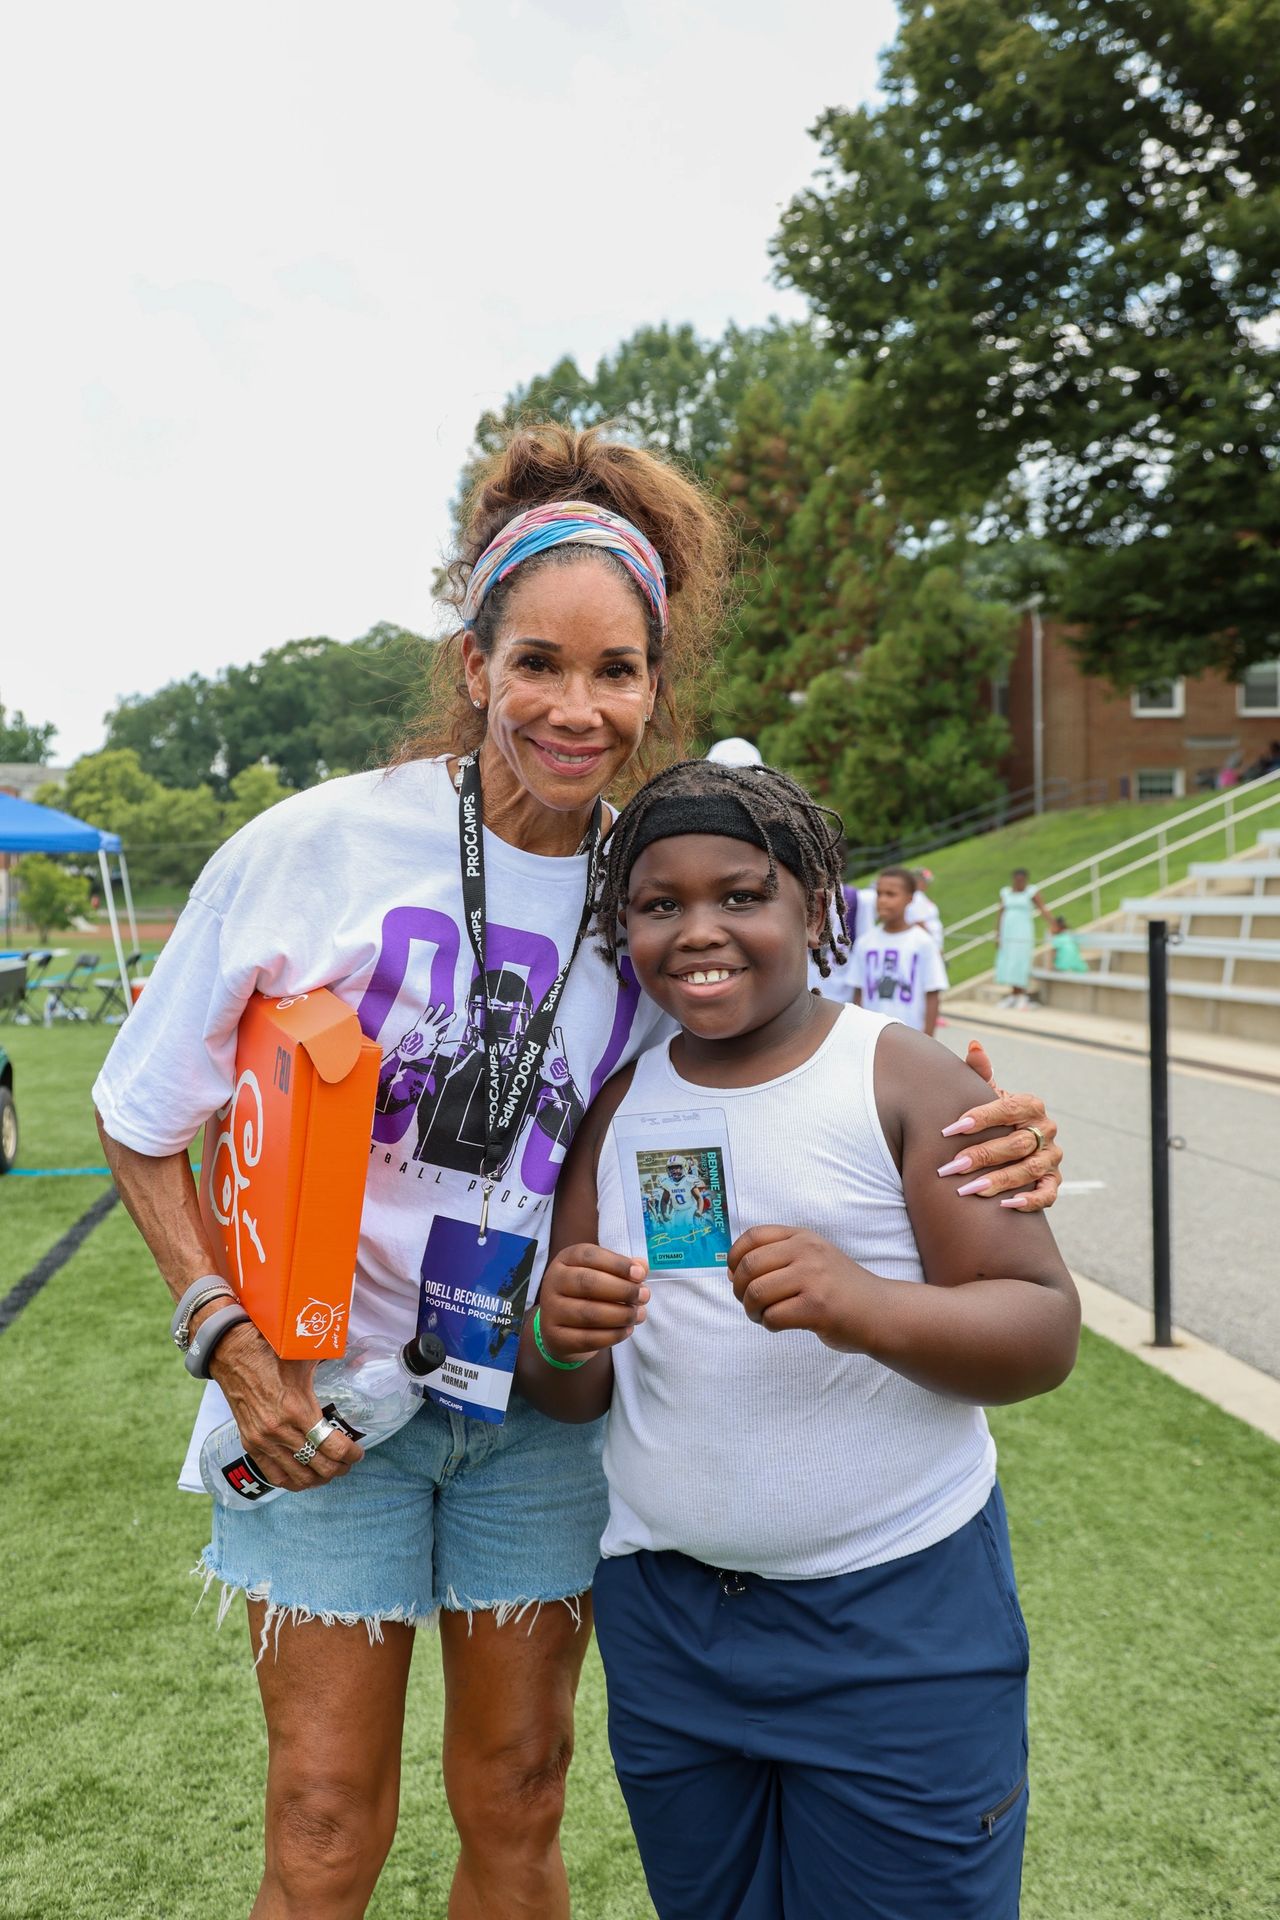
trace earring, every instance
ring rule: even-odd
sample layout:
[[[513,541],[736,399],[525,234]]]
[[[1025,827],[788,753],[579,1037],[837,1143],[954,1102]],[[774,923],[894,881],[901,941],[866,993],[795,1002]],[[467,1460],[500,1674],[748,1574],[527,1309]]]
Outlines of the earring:
[[[473,705],[477,710],[484,711],[483,703],[478,699],[473,699]]]

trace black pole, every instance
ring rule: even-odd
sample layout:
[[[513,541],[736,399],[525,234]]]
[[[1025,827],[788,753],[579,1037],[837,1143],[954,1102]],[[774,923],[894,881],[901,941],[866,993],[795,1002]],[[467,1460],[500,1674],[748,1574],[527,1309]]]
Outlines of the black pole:
[[[1162,919],[1148,922],[1153,1272],[1155,1347],[1172,1347],[1170,1192],[1170,1144],[1168,1051],[1167,925]]]

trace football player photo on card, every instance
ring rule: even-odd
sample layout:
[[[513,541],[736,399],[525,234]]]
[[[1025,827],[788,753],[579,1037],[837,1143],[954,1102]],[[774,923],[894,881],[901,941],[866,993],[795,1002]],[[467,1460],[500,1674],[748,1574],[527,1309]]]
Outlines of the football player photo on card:
[[[614,1128],[622,1163],[632,1250],[647,1259],[651,1273],[727,1268],[728,1252],[734,1241],[732,1191],[726,1129],[720,1113],[703,1111],[692,1114],[644,1115],[624,1118]]]

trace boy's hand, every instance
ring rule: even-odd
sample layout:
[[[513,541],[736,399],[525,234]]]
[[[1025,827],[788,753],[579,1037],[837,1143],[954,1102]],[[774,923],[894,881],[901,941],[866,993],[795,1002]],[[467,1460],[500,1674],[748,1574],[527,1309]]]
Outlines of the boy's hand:
[[[645,1262],[592,1245],[580,1244],[563,1249],[547,1267],[538,1296],[539,1326],[546,1349],[555,1359],[565,1362],[584,1360],[625,1340],[643,1319],[651,1291],[644,1283],[648,1271]]]
[[[869,1328],[883,1296],[884,1282],[811,1231],[774,1225],[753,1227],[741,1235],[729,1251],[728,1264],[732,1287],[750,1319],[770,1332],[798,1329],[812,1330],[824,1343],[838,1351],[867,1351]]]

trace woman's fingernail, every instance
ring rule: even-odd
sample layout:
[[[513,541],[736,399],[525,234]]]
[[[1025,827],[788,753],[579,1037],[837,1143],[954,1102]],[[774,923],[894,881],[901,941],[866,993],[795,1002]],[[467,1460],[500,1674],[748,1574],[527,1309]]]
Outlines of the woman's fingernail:
[[[1028,1196],[1024,1195],[1001,1198],[1000,1205],[1007,1208],[1024,1209],[1029,1205]]]
[[[942,1137],[948,1137],[973,1130],[975,1125],[972,1115],[966,1115],[942,1130]]]
[[[940,1177],[946,1176],[970,1170],[973,1162],[969,1156],[962,1155],[953,1159],[937,1169]]]
[[[983,1177],[957,1188],[956,1192],[961,1196],[985,1192],[990,1188],[991,1182],[988,1177]]]

